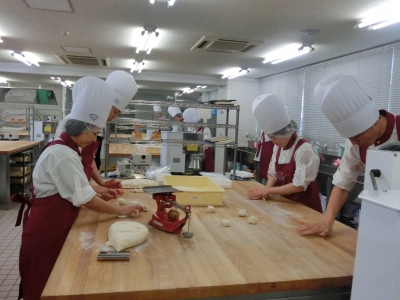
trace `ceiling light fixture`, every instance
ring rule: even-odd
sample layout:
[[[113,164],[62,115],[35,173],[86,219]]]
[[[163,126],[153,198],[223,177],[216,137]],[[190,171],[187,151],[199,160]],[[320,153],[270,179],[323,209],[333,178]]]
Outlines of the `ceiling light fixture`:
[[[59,83],[65,87],[69,87],[72,91],[72,87],[74,83],[73,82],[68,80],[62,81],[63,80],[59,77],[50,76],[52,77],[49,77],[53,80],[57,81]]]
[[[264,59],[263,63],[268,63],[275,64],[294,58],[310,52],[315,50],[314,49],[311,45],[312,44],[292,44],[270,54]]]
[[[145,63],[143,62],[145,61],[138,62],[134,60],[133,65],[130,71],[131,73],[135,71],[137,71],[138,73],[142,73],[141,72],[143,68]]]
[[[176,0],[166,0],[166,1],[168,5],[168,7],[172,7],[175,3]],[[156,0],[149,0],[149,4],[152,6],[155,4]],[[158,2],[162,2],[159,0],[158,0]]]
[[[2,77],[0,77],[0,83],[7,83],[6,79]]]
[[[208,86],[203,86],[199,85],[195,88],[206,88]]]
[[[354,26],[354,28],[363,28],[368,26],[368,30],[375,30],[400,22],[400,16],[398,15],[398,11],[400,8],[398,3],[392,7],[388,7],[385,9],[372,11],[371,14],[360,20],[357,25]]]
[[[223,75],[221,78],[224,79],[224,78],[231,79],[247,74],[250,72],[247,68],[239,68],[241,69],[236,69],[233,71],[231,71]]]
[[[0,35],[0,43],[3,43],[3,40]]]
[[[21,52],[16,52],[14,50],[11,54],[13,57],[28,65],[29,66],[33,65],[40,66],[38,62],[31,58],[26,55],[25,53]]]
[[[159,36],[159,33],[156,31],[157,27],[153,27],[145,26],[141,34],[139,45],[136,49],[136,53],[138,53],[141,51],[146,51],[147,54],[151,54],[150,53],[155,43],[156,38]]]
[[[195,89],[189,87],[184,89],[183,89],[182,93],[186,93],[189,94],[195,91]]]

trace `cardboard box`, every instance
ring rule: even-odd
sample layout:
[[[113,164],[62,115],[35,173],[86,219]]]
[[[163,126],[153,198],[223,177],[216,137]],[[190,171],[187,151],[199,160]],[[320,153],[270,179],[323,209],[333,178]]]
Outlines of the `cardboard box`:
[[[175,188],[183,192],[175,193],[177,202],[182,205],[203,206],[213,205],[214,206],[222,206],[222,201],[224,189],[219,186],[215,183],[208,177],[202,176],[180,176],[164,175],[164,181],[166,185],[170,185]]]

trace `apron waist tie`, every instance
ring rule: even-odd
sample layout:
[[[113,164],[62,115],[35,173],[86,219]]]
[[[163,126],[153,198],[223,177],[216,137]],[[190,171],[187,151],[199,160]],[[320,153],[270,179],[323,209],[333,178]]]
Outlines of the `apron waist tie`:
[[[20,203],[21,205],[18,213],[17,220],[15,226],[20,226],[22,219],[25,206],[25,204],[27,205],[28,209],[27,211],[29,211],[31,206],[30,200],[18,193],[12,195],[11,200],[16,203]],[[27,217],[27,214],[26,215]]]

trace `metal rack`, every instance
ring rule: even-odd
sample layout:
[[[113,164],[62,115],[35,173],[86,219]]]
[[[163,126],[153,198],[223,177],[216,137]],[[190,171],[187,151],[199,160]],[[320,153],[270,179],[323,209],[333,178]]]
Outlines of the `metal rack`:
[[[202,141],[188,141],[188,144],[194,144],[205,145],[215,147],[224,147],[223,172],[225,175],[225,163],[227,155],[227,148],[234,148],[234,158],[233,165],[236,166],[237,154],[238,133],[239,129],[239,119],[240,105],[230,105],[226,106],[222,105],[217,105],[190,103],[174,103],[159,101],[131,100],[128,104],[152,106],[156,105],[163,106],[171,106],[187,108],[214,109],[227,110],[225,124],[219,123],[220,124],[197,123],[180,122],[165,120],[148,120],[133,118],[119,118],[106,124],[105,137],[105,176],[107,179],[109,155],[109,143],[122,144],[131,144],[139,141],[131,138],[117,138],[117,132],[118,126],[131,126],[132,130],[137,125],[157,125],[160,127],[167,127],[175,125],[198,126],[206,126],[210,128],[225,128],[225,136],[228,136],[228,129],[234,129],[235,131],[234,144],[212,144]],[[179,140],[140,140],[140,143],[144,144],[163,145],[187,145],[185,141]],[[229,110],[236,110],[236,120],[235,125],[229,124]],[[146,110],[128,110],[123,110],[123,113],[143,113],[154,114],[154,111]],[[115,124],[114,129],[115,137],[110,137],[111,133],[111,124]],[[233,167],[233,178],[236,178],[236,169]]]

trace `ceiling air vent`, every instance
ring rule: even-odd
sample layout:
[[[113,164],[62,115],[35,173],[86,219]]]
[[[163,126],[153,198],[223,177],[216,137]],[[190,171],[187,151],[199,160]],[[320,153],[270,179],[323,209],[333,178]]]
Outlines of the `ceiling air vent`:
[[[56,55],[60,60],[66,64],[73,65],[95,66],[109,67],[110,66],[109,59],[108,57],[103,57],[83,56],[72,55],[60,54],[56,54]]]
[[[230,53],[243,53],[247,52],[264,43],[261,41],[241,40],[229,38],[215,37],[207,36],[203,36],[190,50],[213,52]]]

